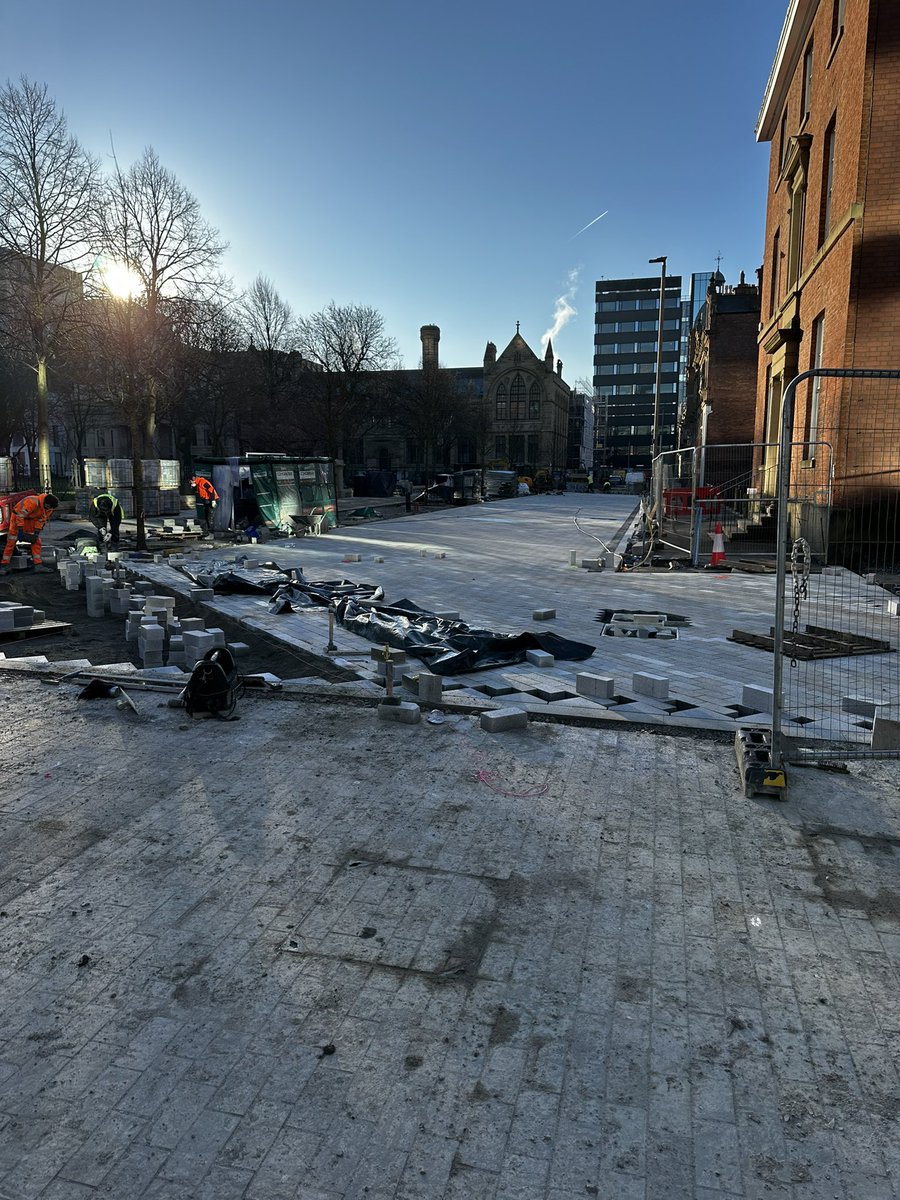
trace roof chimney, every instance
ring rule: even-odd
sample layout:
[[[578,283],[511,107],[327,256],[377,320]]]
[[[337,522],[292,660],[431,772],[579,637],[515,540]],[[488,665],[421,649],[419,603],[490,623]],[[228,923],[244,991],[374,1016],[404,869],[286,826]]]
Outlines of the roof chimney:
[[[420,330],[420,334],[422,345],[422,364],[423,370],[430,371],[437,370],[439,362],[438,348],[440,339],[440,328],[435,325],[423,325]]]

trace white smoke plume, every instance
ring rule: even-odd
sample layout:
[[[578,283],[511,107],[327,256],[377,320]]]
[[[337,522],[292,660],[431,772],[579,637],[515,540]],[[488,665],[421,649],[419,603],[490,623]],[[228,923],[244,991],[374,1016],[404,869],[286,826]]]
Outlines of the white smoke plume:
[[[547,342],[559,334],[559,333],[572,318],[577,315],[577,310],[573,304],[577,291],[581,269],[579,265],[569,270],[567,274],[567,290],[555,300],[554,308],[553,325],[541,336],[541,344],[542,350],[546,350]]]

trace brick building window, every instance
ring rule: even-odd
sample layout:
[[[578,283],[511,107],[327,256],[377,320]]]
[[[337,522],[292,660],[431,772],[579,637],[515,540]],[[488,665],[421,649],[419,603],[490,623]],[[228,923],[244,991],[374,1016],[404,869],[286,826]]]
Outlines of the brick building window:
[[[539,437],[536,435],[528,435],[527,442],[527,460],[532,466],[537,465],[539,458]]]
[[[524,462],[525,450],[525,439],[524,435],[518,434],[509,436],[509,459],[512,464],[519,464]]]
[[[507,442],[506,435],[495,435],[495,441],[494,452],[495,458],[501,459],[505,459],[507,455]]]
[[[818,437],[818,427],[820,415],[820,405],[821,377],[815,377],[809,381],[804,436],[804,460],[814,464],[816,453],[815,443]],[[823,364],[824,338],[824,312],[816,316],[811,329],[809,370],[820,369]]]
[[[844,26],[845,4],[845,0],[833,0],[832,23],[831,37],[832,45],[836,42],[842,31]]]
[[[539,386],[536,382],[532,384],[529,392],[528,409],[528,415],[529,419],[539,419],[541,414],[541,391]]]
[[[821,207],[820,211],[819,246],[823,245],[831,229],[832,211],[832,197],[835,156],[836,114],[831,120],[826,130],[823,141],[822,186]]]
[[[780,284],[780,261],[781,257],[780,244],[780,229],[776,229],[773,236],[772,251],[772,264],[770,278],[770,299],[769,307],[771,316],[775,314],[780,294],[779,290]]]
[[[811,40],[805,52],[803,60],[802,97],[801,110],[801,125],[807,118],[811,110],[811,103],[813,72],[813,43]]]
[[[778,166],[780,171],[784,164],[787,145],[787,110],[786,107],[782,114],[779,129],[778,156]]]

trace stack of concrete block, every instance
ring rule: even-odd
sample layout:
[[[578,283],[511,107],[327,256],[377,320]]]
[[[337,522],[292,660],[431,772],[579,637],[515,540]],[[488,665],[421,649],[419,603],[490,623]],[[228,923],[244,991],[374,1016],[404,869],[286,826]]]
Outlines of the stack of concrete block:
[[[132,608],[128,613],[126,619],[125,637],[127,642],[134,642],[138,640],[139,631],[143,624],[143,619],[144,615],[142,610]]]
[[[164,628],[169,625],[174,618],[175,598],[166,596],[148,596],[144,602],[144,609],[145,613],[154,615],[160,625]]]
[[[109,594],[109,604],[111,613],[119,615],[124,615],[130,611],[131,603],[131,588],[128,584],[120,585],[112,588]]]
[[[180,629],[182,634],[198,631],[204,631],[205,627],[205,622],[203,618],[180,618]]]
[[[213,637],[213,646],[217,648],[226,648],[226,638],[225,633],[221,628],[213,627],[207,627],[205,632]]]
[[[198,661],[202,660],[207,652],[215,647],[215,637],[207,631],[191,630],[182,633],[182,640],[185,659],[185,665],[188,669],[192,669]]]
[[[167,660],[167,664],[171,666],[185,667],[186,661],[183,638],[180,634],[170,636],[168,648]]]
[[[32,607],[13,602],[0,602],[0,632],[8,632],[18,629],[28,628],[44,619],[44,613],[36,610]]]
[[[145,618],[138,631],[138,651],[144,667],[163,666],[165,631],[155,620],[150,622]]]
[[[60,577],[67,591],[76,591],[80,589],[83,576],[83,566],[81,560],[74,558],[67,558],[60,563]]]
[[[87,602],[87,614],[93,618],[102,618],[105,614],[109,607],[109,594],[112,589],[114,580],[100,575],[89,575],[85,578]]]

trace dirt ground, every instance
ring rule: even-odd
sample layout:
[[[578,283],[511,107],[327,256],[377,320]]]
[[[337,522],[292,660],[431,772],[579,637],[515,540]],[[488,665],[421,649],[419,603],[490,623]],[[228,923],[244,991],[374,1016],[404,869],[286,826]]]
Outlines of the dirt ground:
[[[63,587],[57,572],[16,572],[0,578],[0,600],[11,600],[45,610],[47,620],[68,623],[71,628],[48,636],[18,636],[18,632],[6,642],[0,637],[0,651],[10,658],[41,654],[53,661],[87,657],[94,666],[128,661],[140,666],[135,647],[125,641],[123,616],[107,614],[103,619],[87,617],[84,591],[70,592]],[[217,615],[214,624],[224,629],[228,641],[242,641],[250,646],[250,653],[239,660],[241,674],[269,672],[283,678],[315,676],[335,682],[353,678],[352,674],[322,658],[291,649]],[[174,612],[180,617],[207,616],[188,601],[178,599]]]

